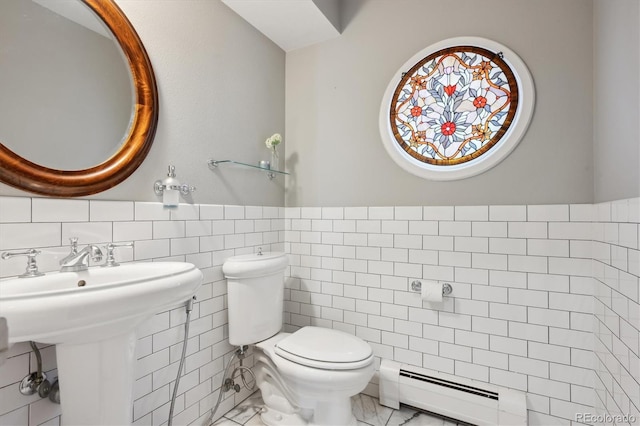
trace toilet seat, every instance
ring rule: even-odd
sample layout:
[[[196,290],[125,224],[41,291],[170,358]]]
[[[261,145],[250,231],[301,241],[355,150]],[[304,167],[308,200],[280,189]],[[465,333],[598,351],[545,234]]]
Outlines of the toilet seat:
[[[373,355],[371,347],[367,343],[352,335],[338,330],[307,326],[277,342],[274,348],[275,354],[289,361],[308,367],[327,370],[351,370],[361,368],[370,364]]]

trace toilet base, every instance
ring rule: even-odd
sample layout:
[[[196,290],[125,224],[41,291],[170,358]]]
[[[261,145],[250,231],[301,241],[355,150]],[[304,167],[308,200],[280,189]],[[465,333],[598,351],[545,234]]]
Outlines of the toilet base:
[[[308,425],[308,422],[296,413],[283,413],[274,409],[265,406],[262,410],[260,417],[263,423],[267,426],[285,426],[304,425]]]
[[[357,426],[357,421],[351,410],[351,405],[349,399],[348,410],[346,413],[343,408],[337,409],[336,404],[332,402],[326,406],[316,406],[311,420],[307,420],[297,413],[284,413],[272,408],[265,406],[262,410],[260,416],[263,423],[268,426],[333,426],[337,425],[352,426]]]
[[[263,407],[260,415],[263,423],[268,426],[281,426],[308,425],[307,419],[312,415],[309,411],[302,409],[291,404],[289,400],[282,392],[282,385],[277,376],[273,376],[273,370],[266,368],[258,363],[255,367],[257,384],[260,389],[265,406]]]
[[[313,419],[307,424],[311,426],[327,426],[340,425],[353,426],[357,425],[357,421],[352,413],[351,398],[328,401],[318,401],[313,413]]]

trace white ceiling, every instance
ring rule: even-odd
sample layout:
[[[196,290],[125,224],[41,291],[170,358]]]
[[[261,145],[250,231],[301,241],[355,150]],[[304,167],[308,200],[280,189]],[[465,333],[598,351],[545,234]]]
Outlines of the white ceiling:
[[[336,37],[340,35],[338,5],[338,0],[222,0],[225,4],[284,50],[288,52],[293,50]]]

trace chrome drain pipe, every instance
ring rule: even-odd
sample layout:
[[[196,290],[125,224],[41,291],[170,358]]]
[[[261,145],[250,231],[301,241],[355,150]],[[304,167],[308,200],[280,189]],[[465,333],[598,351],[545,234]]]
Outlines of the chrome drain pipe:
[[[47,379],[46,375],[42,370],[42,359],[41,354],[35,342],[31,341],[30,345],[36,356],[37,364],[37,372],[34,372],[24,377],[20,384],[20,393],[24,395],[31,395],[38,393],[41,398],[45,398],[49,395],[51,388],[51,384]]]

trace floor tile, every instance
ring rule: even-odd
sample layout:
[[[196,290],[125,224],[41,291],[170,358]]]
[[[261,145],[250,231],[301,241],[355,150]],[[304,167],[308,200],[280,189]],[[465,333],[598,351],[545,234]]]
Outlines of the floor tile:
[[[259,413],[257,413],[247,421],[244,425],[247,426],[265,426],[261,419],[261,418]]]
[[[444,420],[440,418],[431,416],[421,412],[403,406],[398,410],[394,410],[386,426],[444,426],[445,424]],[[454,425],[450,424],[448,425],[452,426]]]
[[[357,420],[373,426],[385,426],[394,410],[379,404],[377,399],[364,394],[360,394],[352,397],[352,407],[353,413]]]
[[[238,426],[239,424],[231,420],[224,417],[221,418],[212,425],[214,426]]]
[[[404,406],[396,410],[380,405],[377,399],[360,393],[352,398],[353,413],[357,420],[357,426],[457,426],[457,424],[442,419]],[[226,414],[213,426],[265,426],[260,417],[260,411],[263,405],[261,395],[258,391]]]
[[[260,393],[259,391],[254,393],[248,398],[243,401],[233,409],[223,416],[240,424],[246,424],[246,422],[260,412],[261,409],[264,404]]]

